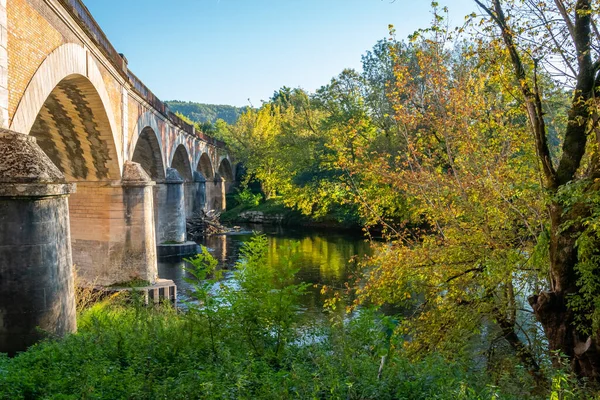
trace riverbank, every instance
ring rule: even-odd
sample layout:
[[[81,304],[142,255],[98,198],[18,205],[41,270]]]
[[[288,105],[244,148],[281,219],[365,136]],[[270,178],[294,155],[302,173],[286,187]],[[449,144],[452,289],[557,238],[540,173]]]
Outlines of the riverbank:
[[[272,225],[279,225],[289,227],[304,227],[316,229],[323,229],[340,230],[359,233],[363,231],[359,221],[352,216],[332,213],[319,218],[304,215],[299,211],[285,206],[282,198],[274,198],[255,204],[241,203],[233,197],[227,199],[227,204],[233,205],[221,214],[221,221],[228,224],[242,224],[246,223]]]

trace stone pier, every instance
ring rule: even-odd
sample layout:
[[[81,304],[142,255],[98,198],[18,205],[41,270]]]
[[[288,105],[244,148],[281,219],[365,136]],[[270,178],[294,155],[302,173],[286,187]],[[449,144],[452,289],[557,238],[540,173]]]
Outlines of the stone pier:
[[[157,277],[156,247],[153,212],[153,193],[152,188],[154,184],[137,163],[126,162],[121,182],[78,182],[78,192],[70,198],[71,229],[74,261],[81,283],[91,285],[106,286],[138,280],[143,280],[153,284]]]
[[[184,243],[186,240],[186,218],[185,209],[184,182],[175,168],[167,168],[165,181],[156,185],[154,190],[156,231],[156,242],[158,246],[165,243]]]
[[[226,190],[225,181],[219,174],[215,174],[214,180],[210,184],[211,187],[210,192],[210,203],[208,208],[220,212],[224,211],[226,207]]]
[[[42,337],[45,333],[61,336],[76,330],[76,319],[69,224],[68,195],[74,192],[75,186],[67,183],[63,175],[37,145],[35,138],[5,130],[0,130],[0,351],[11,354],[24,350]]]
[[[195,190],[195,195],[193,201],[193,205],[192,212],[195,213],[205,209],[207,196],[206,189],[206,180],[204,176],[199,172],[195,171],[193,175],[194,181],[196,185]]]
[[[159,257],[176,256],[182,256],[196,254],[198,247],[196,243],[187,241],[186,224],[186,200],[184,188],[184,181],[175,168],[167,168],[165,183],[156,184],[154,192],[155,205],[154,210],[155,214],[156,236],[157,249]]]

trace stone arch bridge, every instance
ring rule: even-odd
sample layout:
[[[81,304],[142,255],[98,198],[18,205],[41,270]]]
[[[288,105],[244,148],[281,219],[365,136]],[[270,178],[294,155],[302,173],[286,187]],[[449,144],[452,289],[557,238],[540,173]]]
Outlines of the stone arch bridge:
[[[72,269],[75,264],[81,281],[105,286],[139,279],[153,283],[157,280],[157,244],[182,245],[186,242],[185,219],[198,209],[224,209],[225,194],[234,181],[234,163],[222,143],[199,132],[176,116],[128,69],[126,58],[115,50],[81,0],[0,0],[0,352],[20,349],[37,339],[36,326],[57,334],[75,330]]]

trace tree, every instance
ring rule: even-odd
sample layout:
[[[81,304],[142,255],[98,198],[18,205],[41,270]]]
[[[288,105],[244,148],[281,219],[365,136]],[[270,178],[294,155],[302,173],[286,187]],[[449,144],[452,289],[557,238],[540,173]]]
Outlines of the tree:
[[[510,58],[514,75],[513,87],[520,91],[529,122],[529,128],[535,139],[537,158],[543,172],[545,188],[548,194],[549,280],[546,288],[528,299],[543,328],[556,364],[558,353],[568,357],[575,372],[580,376],[600,382],[600,266],[599,262],[600,236],[598,226],[600,164],[597,149],[600,136],[597,97],[600,93],[600,34],[597,27],[599,1],[593,0],[556,0],[552,2],[527,1],[474,0],[489,18],[489,26],[495,27],[496,41]],[[567,125],[562,133],[563,145],[557,161],[554,161],[548,143],[548,127],[546,114],[548,98],[540,86],[539,76],[543,68],[555,75],[555,82],[571,94]]]
[[[227,143],[230,149],[239,161],[243,163],[246,168],[248,177],[254,177],[260,181],[262,190],[267,199],[273,197],[278,191],[285,190],[289,183],[290,178],[285,172],[285,165],[281,162],[280,151],[277,141],[281,131],[280,124],[281,113],[279,107],[265,104],[258,110],[248,109],[241,115],[236,124],[232,126],[227,130],[220,126],[220,134],[228,135]]]
[[[474,44],[457,40],[443,24],[443,18],[437,8],[434,25],[413,35],[410,45],[394,47],[392,51],[394,80],[388,92],[399,137],[406,152],[364,144],[355,156],[341,159],[345,168],[368,177],[363,181],[376,182],[384,189],[376,194],[366,190],[362,199],[372,211],[387,213],[382,204],[396,201],[398,192],[407,200],[411,225],[406,227],[389,225],[387,243],[379,247],[358,300],[399,305],[415,312],[400,325],[413,337],[406,347],[416,356],[434,349],[451,358],[472,350],[467,344],[476,342],[493,354],[501,341],[511,349],[507,356],[516,357],[531,374],[538,389],[546,385],[539,355],[541,350],[534,325],[523,309],[523,291],[543,286],[543,270],[538,267],[540,256],[535,243],[543,231],[543,198],[535,156],[535,148],[524,123],[526,117],[512,91],[503,83],[511,78],[506,71],[506,59],[488,64],[489,43]]]

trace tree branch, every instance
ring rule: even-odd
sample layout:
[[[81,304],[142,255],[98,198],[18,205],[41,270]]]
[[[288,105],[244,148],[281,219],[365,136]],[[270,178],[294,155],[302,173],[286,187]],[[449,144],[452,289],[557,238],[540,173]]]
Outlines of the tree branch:
[[[471,268],[453,276],[447,279],[446,278],[446,283],[448,283],[463,276],[473,272],[483,272],[484,270],[485,269],[481,266],[479,267]]]
[[[510,56],[518,83],[524,98],[529,120],[533,131],[536,143],[536,150],[541,163],[543,172],[549,187],[556,187],[556,172],[552,163],[551,157],[547,141],[546,128],[542,110],[539,106],[541,103],[541,98],[539,92],[532,89],[528,81],[524,65],[518,50],[514,41],[514,36],[512,31],[508,25],[506,17],[502,8],[500,0],[493,0],[493,10],[485,6],[480,0],[474,0],[496,23],[500,29],[503,40]]]
[[[572,180],[579,167],[584,154],[587,140],[587,123],[589,116],[589,100],[593,97],[594,77],[593,64],[591,58],[591,0],[578,0],[575,9],[574,44],[576,49],[579,67],[576,88],[568,115],[568,120],[563,147],[563,153],[557,171],[557,184],[562,185]]]
[[[566,9],[562,0],[555,0],[555,3],[562,17],[566,24],[569,31],[571,37],[574,42],[575,38],[573,23]]]

